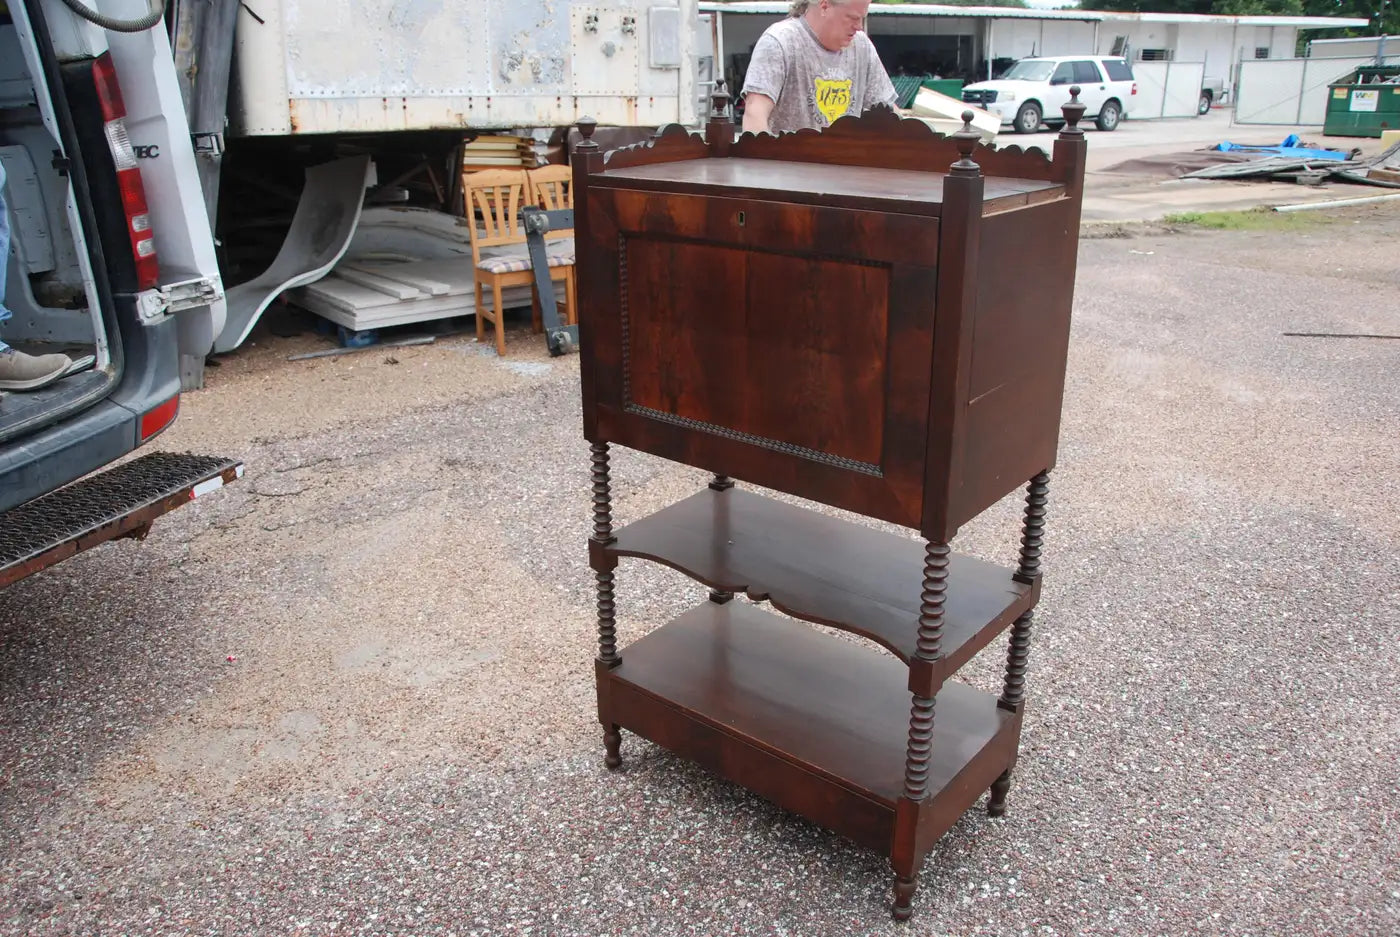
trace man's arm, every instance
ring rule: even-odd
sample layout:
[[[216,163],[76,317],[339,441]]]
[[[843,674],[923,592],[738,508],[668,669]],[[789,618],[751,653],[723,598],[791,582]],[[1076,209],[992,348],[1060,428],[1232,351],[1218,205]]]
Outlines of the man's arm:
[[[745,95],[745,107],[741,129],[745,132],[761,133],[770,131],[770,117],[775,105],[775,101],[764,93],[752,91]]]
[[[755,45],[746,72],[743,90],[745,108],[742,126],[743,132],[770,132],[770,118],[786,82],[786,60],[781,45],[770,33],[764,32]]]
[[[873,44],[863,32],[860,35],[865,52],[867,79],[865,83],[867,99],[863,104],[862,111],[867,110],[876,105],[883,104],[893,109],[898,101],[898,95]]]

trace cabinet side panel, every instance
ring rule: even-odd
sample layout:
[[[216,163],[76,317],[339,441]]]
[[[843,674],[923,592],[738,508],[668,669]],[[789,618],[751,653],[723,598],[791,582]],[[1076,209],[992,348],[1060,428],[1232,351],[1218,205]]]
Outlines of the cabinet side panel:
[[[625,404],[738,434],[878,468],[881,464],[886,403],[886,347],[890,271],[888,267],[635,236],[626,241],[626,281],[622,286],[628,313],[623,340],[624,371],[630,375]]]
[[[966,471],[955,499],[957,516],[965,521],[1024,485],[1035,473],[1053,467],[1057,452],[1071,319],[1077,242],[1072,201],[1061,200],[984,217],[967,425]]]

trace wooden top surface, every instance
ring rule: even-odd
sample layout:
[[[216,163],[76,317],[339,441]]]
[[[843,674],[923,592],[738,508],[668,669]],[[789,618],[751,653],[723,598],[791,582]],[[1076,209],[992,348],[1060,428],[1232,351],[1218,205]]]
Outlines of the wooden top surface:
[[[942,203],[945,173],[762,159],[728,158],[702,158],[607,170],[589,179],[589,185],[619,185],[631,188],[770,199],[779,192],[783,200],[866,208],[880,207],[888,211],[936,215]],[[990,209],[1052,198],[1063,192],[1063,184],[1052,182],[986,176],[984,186],[984,200]]]

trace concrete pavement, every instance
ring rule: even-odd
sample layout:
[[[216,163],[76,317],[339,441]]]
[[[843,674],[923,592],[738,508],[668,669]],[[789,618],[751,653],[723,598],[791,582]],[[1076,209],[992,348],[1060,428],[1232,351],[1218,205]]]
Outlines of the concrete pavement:
[[[1393,383],[1400,341],[1295,337],[1296,332],[1393,334],[1400,206],[1311,216],[1311,229],[1082,240],[1059,458],[1051,482],[1043,594],[1032,637],[1024,742],[1006,817],[971,810],[924,865],[911,923],[889,920],[889,863],[629,735],[620,772],[606,770],[595,702],[596,598],[587,561],[590,473],[580,419],[578,356],[552,358],[520,318],[505,359],[464,337],[337,358],[286,360],[327,346],[324,336],[274,336],[266,323],[191,394],[160,448],[235,455],[248,465],[244,481],[168,516],[146,540],[107,543],[0,593],[0,937],[106,934],[335,937],[862,935],[873,937],[1395,935],[1400,913],[1400,735],[1395,731],[1400,515],[1395,511],[1400,409]],[[655,564],[627,559],[617,571],[618,634],[623,646],[707,596],[705,588]],[[623,525],[705,486],[705,474],[617,447],[612,460],[616,520]],[[1001,564],[1016,555],[1021,503],[1014,495],[958,533],[958,551]],[[1004,641],[957,675],[984,689],[1001,688]]]
[[[1294,132],[1307,142],[1340,149],[1360,148],[1366,156],[1380,151],[1380,141],[1366,138],[1325,137],[1318,126],[1267,126],[1234,124],[1232,111],[1223,107],[1199,118],[1124,121],[1116,131],[1104,133],[1087,126],[1088,160],[1083,220],[1087,223],[1135,222],[1157,220],[1168,214],[1195,211],[1220,211],[1374,196],[1394,191],[1370,186],[1330,183],[1318,187],[1278,182],[1233,182],[1176,178],[1167,169],[1147,170],[1140,165],[1143,160],[1202,150],[1224,141],[1245,144],[1277,144]],[[997,139],[997,146],[1039,147],[1049,151],[1057,134],[1052,132],[1025,135],[1003,132]]]

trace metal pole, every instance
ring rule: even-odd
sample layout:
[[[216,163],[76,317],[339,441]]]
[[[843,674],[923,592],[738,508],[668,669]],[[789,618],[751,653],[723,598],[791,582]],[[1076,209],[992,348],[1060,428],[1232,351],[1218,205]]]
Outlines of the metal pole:
[[[1232,67],[1234,74],[1232,82],[1232,97],[1230,126],[1235,126],[1238,121],[1239,98],[1242,82],[1243,51],[1236,46],[1237,59]]]
[[[986,20],[987,28],[987,80],[992,80],[993,74],[993,19],[989,18]]]
[[[1159,119],[1164,118],[1168,92],[1170,87],[1170,74],[1173,62],[1169,59],[1167,59],[1160,105],[1159,108]]]
[[[1385,21],[1384,19],[1387,0],[1382,0],[1380,9],[1377,20],[1378,24],[1378,48],[1377,52],[1376,65],[1380,66],[1385,64],[1384,54],[1386,35]]]
[[[726,87],[729,87],[725,70],[724,32],[723,25],[723,11],[716,10],[714,14],[716,55],[715,72],[716,79],[726,80]],[[731,98],[731,107],[737,100],[737,96],[743,90],[730,88]]]
[[[1308,72],[1308,61],[1304,61],[1304,63],[1300,70],[1300,86],[1298,96],[1298,102],[1297,113],[1295,119],[1295,126],[1301,124],[1301,115],[1303,99],[1306,88],[1306,83]]]
[[[1400,200],[1400,193],[1386,195],[1305,203],[1274,206],[1273,211],[1287,213],[1292,212],[1379,203]]]

